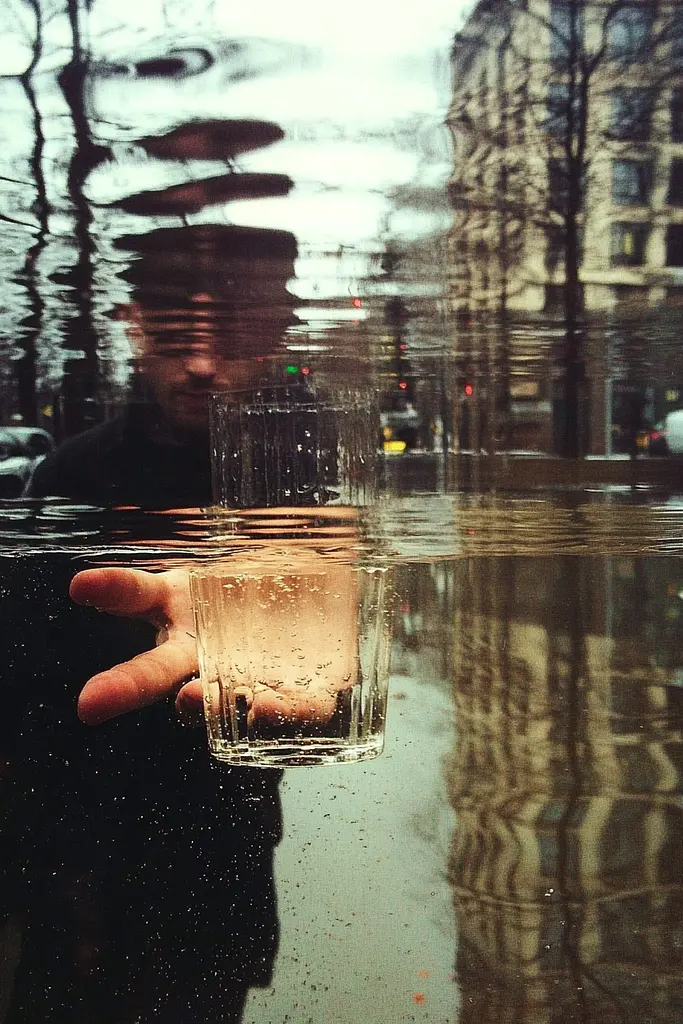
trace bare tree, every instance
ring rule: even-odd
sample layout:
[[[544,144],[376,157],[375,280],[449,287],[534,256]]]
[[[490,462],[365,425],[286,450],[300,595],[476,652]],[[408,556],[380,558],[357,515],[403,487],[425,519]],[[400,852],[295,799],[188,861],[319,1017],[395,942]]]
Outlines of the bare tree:
[[[488,239],[497,278],[494,285],[499,315],[505,316],[510,302],[526,283],[520,269],[535,246],[535,256],[545,253],[545,268],[537,258],[536,279],[558,282],[565,334],[565,392],[566,428],[562,454],[580,455],[579,401],[583,372],[582,336],[584,232],[591,227],[588,214],[599,202],[599,181],[604,181],[607,155],[617,156],[628,147],[639,147],[638,160],[657,143],[657,113],[665,87],[677,73],[683,40],[683,19],[676,4],[651,0],[495,0],[479,3],[453,48],[454,100],[449,119],[456,146],[456,168],[451,185],[451,199],[458,213],[454,241]],[[466,253],[478,273],[485,253]]]

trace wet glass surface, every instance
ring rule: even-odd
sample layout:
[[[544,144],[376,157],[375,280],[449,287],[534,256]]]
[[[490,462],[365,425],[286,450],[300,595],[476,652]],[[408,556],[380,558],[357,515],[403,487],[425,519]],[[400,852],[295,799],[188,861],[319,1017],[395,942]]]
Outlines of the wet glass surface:
[[[683,1014],[681,803],[683,648],[683,369],[680,350],[683,277],[681,17],[675,5],[563,2],[428,4],[404,17],[379,0],[327,9],[297,5],[60,0],[6,0],[0,12],[0,608],[0,1022],[326,1024],[619,1022],[675,1024]],[[212,501],[207,406],[210,391],[286,386],[311,403],[343,386],[373,398],[381,495],[363,522],[363,551],[397,570],[386,753],[368,764],[273,772],[213,766],[195,706],[174,703],[192,676],[193,627],[180,603],[187,569],[221,548],[204,510]],[[160,653],[156,700],[141,690],[137,709],[95,725],[77,699],[87,679],[149,651]],[[109,616],[107,599],[71,602],[68,587],[81,569],[143,569],[177,588],[142,611],[133,587]]]

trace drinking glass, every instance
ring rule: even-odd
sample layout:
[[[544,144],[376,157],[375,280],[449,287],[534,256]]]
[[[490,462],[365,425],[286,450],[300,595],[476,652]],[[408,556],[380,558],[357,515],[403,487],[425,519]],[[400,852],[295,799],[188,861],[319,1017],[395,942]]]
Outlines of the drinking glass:
[[[391,631],[391,565],[378,551],[367,526],[377,499],[377,453],[379,426],[371,394],[356,390],[320,397],[303,388],[275,388],[214,395],[211,405],[211,445],[215,506],[210,513],[214,535],[211,556],[191,571],[191,587],[210,751],[221,762],[269,767],[359,761],[375,756],[383,750]]]

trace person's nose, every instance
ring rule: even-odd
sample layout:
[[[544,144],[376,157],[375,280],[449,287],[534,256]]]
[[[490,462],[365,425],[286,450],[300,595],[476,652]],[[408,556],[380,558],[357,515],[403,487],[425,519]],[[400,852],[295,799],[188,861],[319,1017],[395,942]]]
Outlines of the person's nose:
[[[186,361],[186,371],[191,378],[201,380],[210,380],[216,377],[217,371],[217,360],[213,352],[209,350],[193,352]]]

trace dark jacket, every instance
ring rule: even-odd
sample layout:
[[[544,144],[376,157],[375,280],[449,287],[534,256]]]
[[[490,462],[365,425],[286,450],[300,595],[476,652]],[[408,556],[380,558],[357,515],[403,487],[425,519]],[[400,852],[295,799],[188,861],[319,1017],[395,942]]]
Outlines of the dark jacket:
[[[212,497],[208,438],[179,437],[172,432],[154,407],[133,404],[120,416],[69,439],[51,456],[38,465],[29,487],[30,496],[39,497],[54,496],[65,497],[79,503],[102,506],[135,505],[147,509],[164,509],[198,507],[208,505]]]
[[[74,712],[77,695],[86,678],[154,645],[153,627],[75,606],[67,597],[70,579],[89,559],[63,552],[8,559],[3,576],[5,619],[3,623],[6,708],[12,707],[13,732],[0,797],[0,870],[5,872],[0,908],[25,918],[23,949],[7,1023],[44,1020],[116,1022],[156,1020],[154,1007],[170,1002],[183,1020],[220,1019],[225,999],[238,1003],[247,987],[269,983],[279,934],[271,862],[281,829],[277,772],[225,769],[210,763],[204,731],[179,726],[171,700],[92,729],[81,725]],[[94,505],[195,506],[209,503],[208,455],[157,428],[158,419],[134,412],[66,442],[39,466],[31,485],[32,496],[52,495]]]

